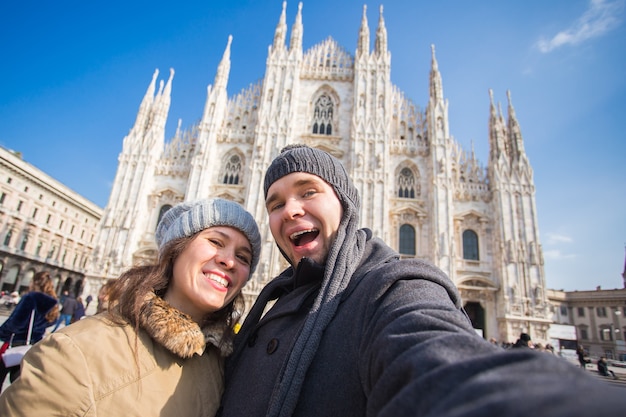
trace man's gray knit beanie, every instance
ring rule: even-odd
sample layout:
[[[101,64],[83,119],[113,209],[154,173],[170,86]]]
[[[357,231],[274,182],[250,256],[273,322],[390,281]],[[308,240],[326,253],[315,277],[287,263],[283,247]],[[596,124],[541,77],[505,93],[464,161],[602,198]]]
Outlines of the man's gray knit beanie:
[[[261,245],[261,239],[257,224],[251,214],[244,209],[240,204],[225,199],[215,198],[180,203],[168,210],[159,222],[156,232],[156,240],[160,253],[169,241],[176,239],[190,236],[213,226],[229,226],[239,230],[246,236],[250,243],[252,250],[252,258],[250,268],[250,277],[254,271],[260,259]]]
[[[341,162],[327,152],[299,144],[286,145],[282,150],[280,154],[273,160],[266,172],[264,180],[264,194],[266,199],[268,190],[273,183],[279,179],[289,174],[296,172],[301,172],[313,174],[321,178],[334,188],[344,208],[350,203],[357,211],[360,209],[360,199],[358,193]]]

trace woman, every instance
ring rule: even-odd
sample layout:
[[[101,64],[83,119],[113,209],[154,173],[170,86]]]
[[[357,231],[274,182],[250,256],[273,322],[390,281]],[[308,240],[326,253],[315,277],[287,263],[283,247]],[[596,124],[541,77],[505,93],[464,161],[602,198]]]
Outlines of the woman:
[[[22,297],[9,317],[0,327],[0,338],[4,343],[2,352],[8,347],[10,341],[13,347],[26,344],[31,313],[35,312],[31,337],[31,343],[33,344],[41,340],[45,334],[46,328],[55,322],[60,314],[56,307],[57,300],[52,281],[48,272],[40,271],[34,275],[29,287],[29,292]],[[0,360],[0,391],[7,374],[10,373],[10,381],[14,382],[20,375],[20,365],[5,368],[4,362]]]
[[[97,295],[97,301],[96,314],[100,313],[108,309],[108,305],[109,295],[111,289],[117,280],[115,279],[109,279],[100,289]]]
[[[576,352],[579,361],[580,367],[584,370],[586,370],[586,366],[590,361],[589,359],[585,357],[586,353],[582,345],[578,345]]]
[[[82,300],[82,297],[77,297],[76,300],[76,308],[72,317],[71,323],[72,322],[73,323],[81,319],[85,316],[85,307]]]
[[[24,359],[21,377],[0,396],[0,415],[25,416],[49,414],[52,409],[56,415],[213,416],[218,408],[223,388],[223,360],[232,350],[233,326],[239,317],[243,301],[241,291],[259,261],[261,241],[257,226],[251,215],[237,204],[220,198],[179,204],[165,213],[157,228],[156,237],[159,253],[157,264],[133,267],[122,275],[110,291],[108,311],[79,321],[54,333],[29,351]]]

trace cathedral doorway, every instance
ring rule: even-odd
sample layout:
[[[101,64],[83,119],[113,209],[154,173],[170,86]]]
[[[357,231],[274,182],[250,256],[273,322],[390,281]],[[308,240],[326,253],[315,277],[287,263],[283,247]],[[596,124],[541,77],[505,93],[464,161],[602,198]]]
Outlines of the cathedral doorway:
[[[483,307],[477,302],[468,302],[463,306],[470,319],[473,327],[475,329],[481,330],[483,338],[488,337],[485,333],[485,312]]]

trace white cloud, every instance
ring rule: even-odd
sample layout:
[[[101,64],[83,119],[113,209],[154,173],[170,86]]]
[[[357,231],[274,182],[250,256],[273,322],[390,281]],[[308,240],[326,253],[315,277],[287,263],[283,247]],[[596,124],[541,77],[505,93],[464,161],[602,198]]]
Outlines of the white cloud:
[[[619,26],[622,20],[622,12],[624,8],[624,0],[607,1],[603,0],[591,0],[589,9],[567,29],[561,31],[549,40],[543,38],[538,41],[536,45],[542,53],[548,53],[555,49],[565,45],[576,45],[589,39],[600,36],[613,29]]]
[[[554,247],[565,244],[570,244],[575,241],[569,236],[553,233],[546,233],[546,239],[545,244],[553,247],[552,248],[543,250],[543,254],[545,259],[558,261],[572,259],[576,258],[576,255],[574,254],[562,252],[562,250]]]
[[[574,242],[573,241],[573,240],[570,236],[561,235],[553,233],[547,233],[546,235],[547,239],[546,244],[568,243]]]
[[[561,260],[572,259],[576,258],[576,254],[567,254],[561,253],[561,251],[557,249],[553,249],[551,250],[547,250],[543,252],[544,257],[545,259],[554,260]]]

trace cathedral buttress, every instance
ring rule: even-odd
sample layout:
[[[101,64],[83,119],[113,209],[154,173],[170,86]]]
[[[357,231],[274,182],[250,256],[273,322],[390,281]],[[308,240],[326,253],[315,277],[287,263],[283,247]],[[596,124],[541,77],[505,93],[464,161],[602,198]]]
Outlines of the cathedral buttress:
[[[273,42],[272,51],[281,50],[285,48],[286,36],[287,29],[286,20],[286,10],[287,2],[283,0],[282,6],[282,10],[279,21],[275,30],[274,38]]]
[[[300,89],[301,82],[300,77],[303,55],[302,46],[304,29],[302,22],[302,3],[298,3],[298,10],[292,27],[289,48],[285,45],[287,27],[286,22],[286,2],[283,2],[283,8],[275,31],[273,45],[269,48],[258,111],[258,120],[255,130],[255,141],[249,166],[250,187],[246,207],[258,221],[263,240],[266,244],[263,249],[264,253],[268,254],[266,263],[261,265],[257,274],[261,280],[279,272],[284,266],[282,257],[272,239],[269,230],[262,186],[266,168],[283,147],[290,143],[301,142],[299,134],[302,127],[296,128],[297,99],[302,95]],[[300,98],[309,101],[310,97]]]
[[[227,87],[230,68],[230,56],[232,36],[229,36],[223,56],[218,66],[213,85],[207,88],[207,98],[198,134],[197,149],[191,163],[191,168],[184,199],[189,200],[211,197],[211,186],[216,182],[217,170],[221,168],[220,157],[216,151],[217,147],[218,135],[223,125],[228,102]]]
[[[507,90],[508,112],[508,121],[507,125],[509,138],[510,159],[515,162],[520,171],[524,171],[532,177],[532,171],[525,152],[524,147],[521,130],[515,112],[512,102],[510,91]]]
[[[362,17],[357,46],[357,53],[356,55],[357,59],[368,56],[370,48],[370,35],[366,13],[367,11],[367,6],[364,4]]]
[[[154,95],[158,70],[154,74],[152,80],[140,105],[135,125],[124,139],[122,151],[118,157],[119,163],[108,204],[105,208],[99,228],[98,243],[94,251],[95,270],[107,277],[117,277],[122,269],[133,263],[133,255],[137,249],[144,232],[150,228],[146,214],[151,211],[148,202],[148,197],[152,191],[156,166],[164,147],[165,127],[171,100],[171,88],[174,72],[170,69],[170,76],[165,87],[162,81],[158,93]]]
[[[298,5],[298,10],[295,21],[292,27],[291,35],[290,40],[290,45],[289,49],[291,54],[297,53],[302,54],[303,31],[302,18],[302,7],[303,5],[301,1]]]
[[[383,7],[381,4],[380,9],[379,20],[377,29],[376,33],[375,48],[374,52],[376,56],[385,56],[388,52],[387,31],[385,25],[383,14]]]
[[[508,311],[503,312],[511,317],[505,330],[509,338],[515,338],[521,330],[531,333],[536,337],[541,337],[545,330],[548,314],[542,249],[540,243],[533,174],[525,152],[520,127],[508,93],[508,119],[506,123],[501,113],[496,117],[493,101],[493,94],[490,90],[490,154],[489,167],[495,228],[495,245],[494,274],[500,278],[503,291],[499,292],[500,305],[507,306]],[[517,323],[513,317],[519,317]]]
[[[498,114],[494,104],[493,91],[489,89],[490,102],[489,135],[489,143],[490,151],[489,155],[490,173],[498,175],[506,174],[509,164],[507,142],[506,133],[506,129],[502,122],[501,115]],[[494,180],[492,177],[491,181],[493,184]]]
[[[359,191],[363,201],[371,201],[373,204],[363,204],[361,210],[361,223],[372,230],[384,239],[389,239],[389,217],[383,214],[389,210],[389,198],[393,192],[387,185],[388,179],[390,143],[391,122],[391,100],[393,92],[390,76],[391,55],[387,48],[387,37],[382,6],[380,11],[374,51],[369,53],[369,31],[365,6],[364,6],[354,66],[354,75],[353,88],[354,92],[353,105],[354,110],[352,115],[350,153],[352,159],[351,168],[351,175],[355,180],[355,185]]]
[[[131,129],[131,134],[134,130],[138,134],[142,134],[145,130],[148,122],[150,109],[154,100],[154,95],[156,87],[156,82],[159,72],[157,68],[153,74],[151,83],[149,85],[140,105],[139,109],[134,126]],[[135,135],[130,134],[125,138],[124,143],[127,141],[125,140],[132,141]]]
[[[433,249],[433,258],[439,267],[454,280],[455,276],[453,265],[454,250],[453,201],[453,178],[451,168],[451,164],[454,159],[452,153],[452,141],[449,135],[448,102],[444,99],[442,79],[438,66],[434,44],[431,48],[432,55],[429,88],[429,101],[426,112],[431,153],[430,163],[432,175],[433,195],[431,202],[432,227],[430,238]]]

